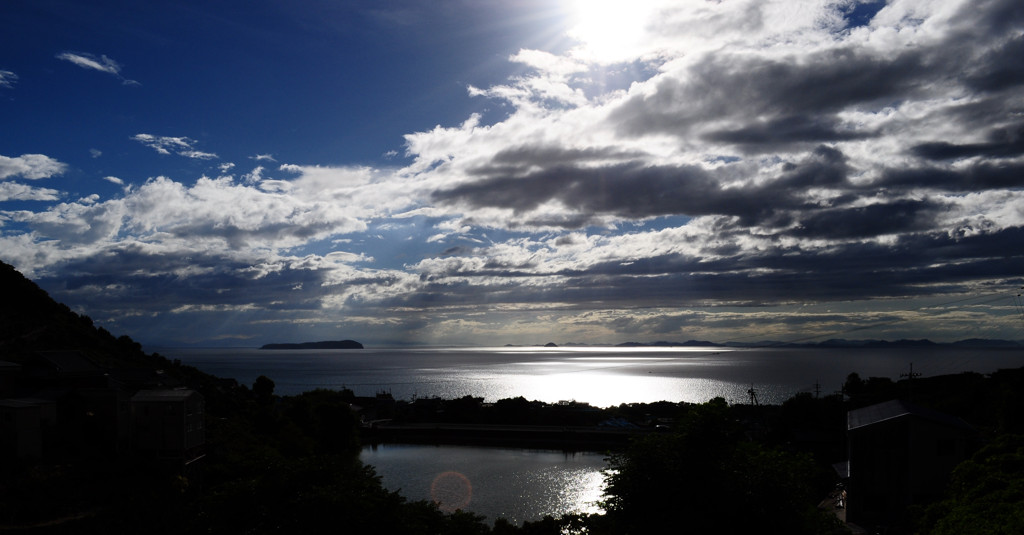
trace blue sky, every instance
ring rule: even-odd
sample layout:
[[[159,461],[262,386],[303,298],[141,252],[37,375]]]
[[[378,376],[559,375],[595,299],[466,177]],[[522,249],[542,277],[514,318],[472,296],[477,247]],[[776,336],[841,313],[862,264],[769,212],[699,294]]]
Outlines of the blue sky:
[[[1024,338],[1016,296],[1024,282],[1024,119],[1024,9],[1015,1],[598,1],[548,0],[397,2],[352,1],[136,2],[16,1],[0,6],[0,258],[97,323],[149,345],[257,345],[268,342],[353,338],[368,344],[478,344],[684,340],[742,341],[844,338]]]

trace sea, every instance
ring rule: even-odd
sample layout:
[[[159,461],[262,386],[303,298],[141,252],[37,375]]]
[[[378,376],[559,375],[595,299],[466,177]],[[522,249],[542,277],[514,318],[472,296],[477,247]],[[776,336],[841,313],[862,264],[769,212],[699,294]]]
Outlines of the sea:
[[[824,396],[839,390],[850,373],[896,380],[909,372],[925,377],[970,371],[988,373],[998,369],[1024,367],[1024,348],[962,348],[947,346],[887,348],[840,348],[618,347],[540,347],[484,347],[375,348],[348,350],[263,350],[256,348],[146,348],[217,376],[233,378],[249,386],[262,374],[275,382],[275,394],[292,395],[317,388],[353,390],[357,396],[372,396],[385,391],[401,401],[425,397],[457,398],[468,395],[484,398],[485,402],[517,397],[553,403],[570,399],[600,407],[661,401],[703,402],[719,396],[732,403],[749,403],[752,389],[759,403],[778,404],[800,392],[817,392]]]
[[[803,391],[822,396],[839,391],[849,374],[889,378],[938,376],[969,371],[983,373],[1024,366],[1024,348],[965,348],[949,346],[862,348],[595,347],[504,347],[371,348],[358,350],[263,350],[255,348],[146,348],[216,376],[233,378],[249,386],[262,374],[275,382],[275,394],[293,395],[317,388],[350,389],[359,397],[389,392],[395,399],[481,397],[487,402],[518,397],[552,403],[571,400],[601,407],[661,401],[701,403],[720,396],[730,403],[778,404]],[[383,445],[363,448],[361,459],[375,468],[385,487],[413,500],[433,500],[446,510],[461,509],[482,515],[491,521],[500,517],[516,524],[574,512],[599,513],[606,463],[603,453],[455,446]]]

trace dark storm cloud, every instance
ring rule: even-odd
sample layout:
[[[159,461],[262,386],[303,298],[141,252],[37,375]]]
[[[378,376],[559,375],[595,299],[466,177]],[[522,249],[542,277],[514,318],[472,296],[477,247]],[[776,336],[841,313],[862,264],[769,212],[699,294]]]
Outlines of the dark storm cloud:
[[[948,160],[978,156],[994,158],[1011,158],[1024,154],[1024,123],[1019,123],[1009,127],[993,129],[988,136],[988,141],[984,143],[972,143],[958,144],[942,141],[924,143],[912,147],[912,152],[917,156],[932,160]]]
[[[885,171],[880,179],[872,186],[896,189],[901,188],[922,188],[940,191],[959,192],[981,191],[1008,188],[1018,188],[1024,186],[1024,164],[1015,163],[1007,164],[980,162],[963,169],[950,169],[935,167],[923,167],[903,169],[890,169]]]
[[[58,278],[42,277],[39,283],[73,303],[89,304],[91,309],[106,305],[105,312],[118,315],[147,311],[164,311],[177,305],[242,305],[256,302],[267,303],[286,298],[290,300],[289,308],[319,308],[316,296],[297,294],[293,289],[298,286],[318,289],[324,281],[323,274],[314,270],[286,269],[257,278],[251,268],[252,264],[221,255],[195,252],[187,256],[176,254],[152,254],[139,247],[125,247],[76,261],[64,265]],[[89,301],[95,297],[103,297],[94,304]]]
[[[814,131],[833,137],[839,136],[832,113],[858,105],[885,105],[895,95],[905,98],[921,90],[921,78],[934,68],[927,57],[918,51],[906,51],[887,58],[850,47],[813,53],[802,61],[710,54],[679,77],[666,75],[656,86],[653,94],[639,94],[627,100],[612,113],[611,119],[619,125],[620,132],[627,135],[658,133],[682,135],[701,122],[729,118],[740,123],[732,135],[738,141],[755,141],[769,137],[758,122],[744,126],[743,121],[764,117],[771,123],[789,127],[795,141],[808,141]],[[843,136],[864,136],[868,133],[850,131]],[[729,131],[720,131],[710,136],[730,136]],[[779,132],[775,142],[785,139],[785,132]]]
[[[490,174],[495,171],[505,172],[509,169],[525,169],[531,166],[547,166],[572,164],[605,160],[611,160],[634,159],[643,155],[639,152],[614,149],[589,148],[585,149],[570,149],[539,145],[537,146],[523,146],[501,150],[490,159],[491,164],[487,167],[469,171],[474,174]]]
[[[798,164],[788,163],[784,165],[784,173],[778,182],[778,186],[789,188],[799,188],[816,186],[821,187],[839,187],[847,184],[847,176],[850,170],[845,156],[840,150],[826,146],[819,146]]]
[[[791,150],[794,143],[815,143],[856,140],[874,136],[873,133],[844,129],[840,120],[834,116],[811,117],[794,115],[774,118],[740,126],[734,129],[713,131],[702,137],[708,141],[739,145],[745,152],[765,152],[779,150]]]
[[[1024,36],[1019,35],[1011,39],[1001,46],[988,52],[970,67],[966,79],[969,86],[977,90],[990,92],[1006,90],[1024,85],[1024,63],[1020,62],[1024,54]]]
[[[640,258],[630,262],[610,261],[559,272],[530,271],[530,266],[485,266],[480,270],[467,260],[445,273],[438,273],[419,293],[396,297],[389,305],[406,307],[487,305],[495,303],[573,303],[578,307],[677,307],[712,302],[746,306],[911,297],[944,293],[975,293],[977,281],[990,280],[1009,287],[1020,283],[1024,260],[1016,251],[1024,240],[1024,228],[996,229],[964,228],[962,232],[951,230],[900,234],[890,244],[867,241],[838,242],[825,250],[811,252],[796,244],[715,258],[670,254]],[[907,203],[903,209],[915,218],[937,209],[935,205]],[[521,284],[517,279],[538,278],[558,277],[557,284]],[[745,234],[739,229],[719,235],[723,241],[742,240]],[[461,279],[456,284],[446,277],[456,275]]]
[[[298,317],[322,313],[324,299],[349,289],[361,287],[388,287],[396,283],[393,276],[385,273],[351,277],[340,283],[331,281],[331,267],[299,261],[284,262],[275,268],[259,273],[250,262],[214,253],[154,254],[141,247],[130,246],[64,264],[55,274],[36,278],[37,282],[56,299],[76,309],[89,310],[90,316],[124,330],[136,325],[149,330],[156,314],[159,322],[170,321],[179,328],[181,322],[172,311],[180,309],[195,313],[243,317],[250,321],[279,318],[275,313],[283,313]],[[187,331],[180,331],[177,336],[187,335]]]
[[[849,170],[844,156],[837,149],[821,146],[799,162],[785,165],[776,180],[756,187],[725,187],[733,171],[729,166],[710,171],[698,166],[648,166],[638,163],[617,164],[604,167],[553,166],[521,175],[496,176],[433,194],[437,201],[466,203],[474,207],[501,207],[524,213],[535,209],[545,202],[556,200],[580,214],[604,214],[627,218],[639,218],[668,215],[732,215],[752,224],[767,217],[777,210],[804,207],[806,201],[802,197],[807,187],[818,186],[832,187],[844,184]],[[581,220],[570,220],[574,226],[586,220]]]
[[[968,22],[968,27],[976,32],[984,30],[993,35],[1008,32],[1012,33],[1018,31],[1024,21],[1024,5],[1017,0],[977,0],[963,5],[959,13],[955,15],[954,20]],[[957,37],[968,37],[966,34]]]
[[[866,206],[824,210],[813,212],[801,217],[797,228],[791,234],[802,237],[813,237],[835,239],[864,238],[882,235],[929,230],[934,228],[937,216],[942,206],[930,201],[901,200],[893,202],[873,204]]]

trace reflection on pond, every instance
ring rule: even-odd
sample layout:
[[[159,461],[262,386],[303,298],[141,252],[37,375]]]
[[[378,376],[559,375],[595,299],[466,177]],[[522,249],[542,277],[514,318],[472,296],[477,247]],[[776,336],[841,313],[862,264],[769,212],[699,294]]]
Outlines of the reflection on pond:
[[[452,446],[405,445],[366,446],[361,453],[362,462],[373,466],[387,489],[397,491],[410,500],[434,500],[446,512],[461,509],[485,516],[491,522],[500,517],[515,524],[540,519],[547,515],[555,517],[574,512],[587,513],[602,512],[596,503],[601,498],[604,480],[601,470],[606,466],[603,454],[589,452],[567,453],[558,451]]]

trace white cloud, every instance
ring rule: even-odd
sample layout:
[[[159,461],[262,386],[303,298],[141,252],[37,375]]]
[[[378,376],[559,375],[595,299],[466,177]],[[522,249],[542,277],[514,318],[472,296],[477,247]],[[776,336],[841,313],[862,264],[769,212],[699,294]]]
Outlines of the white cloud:
[[[14,84],[18,81],[18,76],[14,72],[6,70],[0,70],[0,88],[13,88]]]
[[[196,141],[186,137],[158,136],[150,134],[137,134],[131,138],[155,150],[159,153],[168,155],[174,153],[186,157],[196,159],[214,159],[218,157],[216,154],[196,150],[193,148]]]
[[[194,150],[186,150],[178,153],[179,155],[195,159],[215,159],[219,157],[215,153],[211,153]]]
[[[270,154],[257,154],[251,158],[257,161],[262,161],[277,162],[277,160]]]
[[[201,178],[191,187],[163,177],[157,177],[126,193],[124,197],[100,202],[95,198],[62,204],[37,213],[18,212],[15,219],[32,225],[39,247],[82,247],[82,254],[93,254],[96,248],[115,248],[131,243],[196,252],[229,249],[279,250],[301,245],[308,241],[366,229],[365,223],[352,216],[350,210],[340,203],[313,199],[308,201],[296,197],[263,192],[258,189],[236,183],[228,177],[214,179]]]
[[[121,179],[115,176],[104,176],[103,179],[114,184],[119,185],[124,185],[124,181]]]
[[[80,67],[113,75],[120,80],[126,85],[140,85],[138,81],[127,79],[121,75],[121,67],[119,63],[105,55],[97,56],[91,53],[66,51],[56,55],[56,58],[70,62]]]
[[[563,56],[540,50],[523,49],[509,58],[510,61],[524,64],[534,68],[541,72],[549,74],[557,75],[564,79],[573,74],[585,72],[588,70],[587,64],[578,60],[569,57]]]
[[[99,150],[94,148],[90,148],[92,149],[89,149],[90,155],[93,158],[98,158],[102,155],[102,151]]]
[[[263,180],[263,173],[265,170],[263,166],[258,166],[250,172],[242,175],[243,181],[247,184],[257,184]]]
[[[54,201],[60,199],[60,192],[49,188],[39,188],[21,184],[6,181],[0,183],[0,202],[5,201],[19,200],[26,201],[30,200],[39,201]]]
[[[171,154],[171,149],[178,150],[186,150],[191,149],[193,141],[188,138],[184,137],[156,136],[149,134],[138,134],[131,138],[150,147],[162,154]]]
[[[67,170],[67,165],[53,158],[40,154],[24,154],[17,157],[8,157],[0,155],[0,179],[11,177],[19,177],[32,180],[48,178],[62,174]]]
[[[71,62],[81,67],[111,74],[120,75],[120,65],[112,59],[104,55],[97,57],[95,55],[87,53],[63,52],[55,56],[59,59]]]

